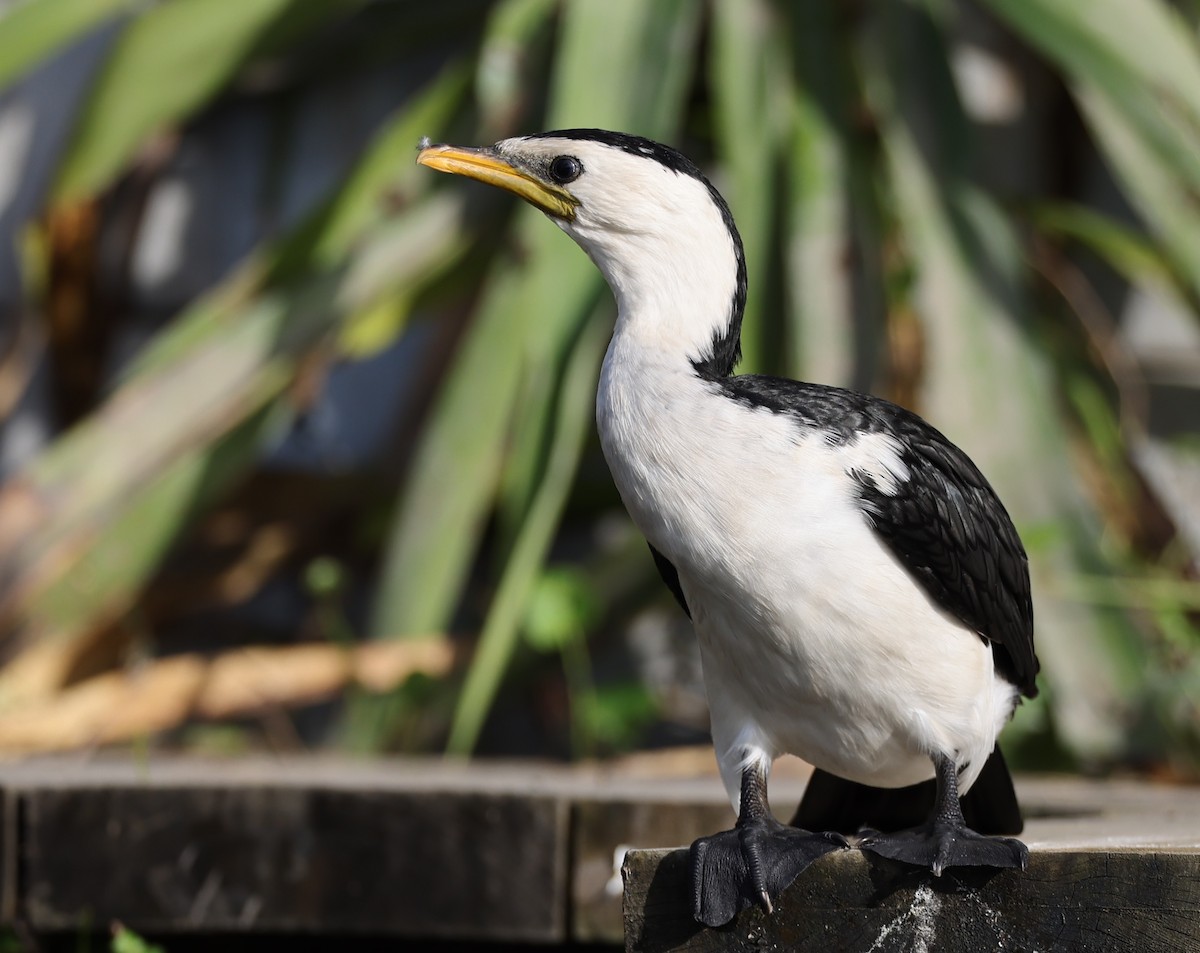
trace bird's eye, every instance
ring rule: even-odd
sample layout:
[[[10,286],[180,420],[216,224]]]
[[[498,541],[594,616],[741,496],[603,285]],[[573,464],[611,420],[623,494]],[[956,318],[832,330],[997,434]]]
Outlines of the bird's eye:
[[[549,170],[551,177],[557,182],[561,184],[573,181],[581,175],[583,170],[580,162],[576,157],[564,155],[557,157],[551,162]]]

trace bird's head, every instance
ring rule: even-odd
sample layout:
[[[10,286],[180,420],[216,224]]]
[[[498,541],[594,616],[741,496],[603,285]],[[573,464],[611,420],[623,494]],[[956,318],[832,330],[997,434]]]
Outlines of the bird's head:
[[[692,162],[674,149],[640,137],[592,129],[574,129],[508,139],[484,148],[423,144],[417,161],[440,171],[466,176],[511,191],[545,213],[587,252],[603,273],[617,299],[621,318],[686,350],[695,365],[716,377],[729,373],[736,358],[746,291],[746,272],[741,240],[726,202]]]

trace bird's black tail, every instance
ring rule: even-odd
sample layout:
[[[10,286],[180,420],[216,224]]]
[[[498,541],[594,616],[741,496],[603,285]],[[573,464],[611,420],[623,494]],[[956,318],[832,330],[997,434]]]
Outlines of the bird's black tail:
[[[935,780],[895,789],[877,788],[839,778],[815,768],[792,822],[793,826],[815,831],[833,831],[851,835],[864,827],[886,832],[901,830],[921,824],[928,818],[933,808],[935,793]],[[982,834],[1015,835],[1022,831],[1023,821],[1010,775],[1000,750],[996,746],[970,790],[961,800],[965,821],[970,828]]]

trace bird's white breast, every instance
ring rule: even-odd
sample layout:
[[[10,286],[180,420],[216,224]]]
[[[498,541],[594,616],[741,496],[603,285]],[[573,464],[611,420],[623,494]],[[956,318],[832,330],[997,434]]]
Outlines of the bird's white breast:
[[[665,351],[643,348],[619,329],[607,354],[597,400],[597,420],[604,453],[627,510],[649,541],[676,565],[700,643],[717,750],[727,785],[736,796],[737,766],[747,750],[761,750],[769,758],[788,751],[845,778],[886,787],[913,783],[933,775],[928,755],[936,750],[971,764],[961,778],[964,791],[975,778],[1012,708],[1013,689],[993,676],[991,652],[980,637],[938,610],[875,535],[855,498],[848,468],[868,471],[885,491],[903,492],[907,473],[890,438],[876,434],[835,446],[819,430],[804,430],[789,416],[731,400]]]

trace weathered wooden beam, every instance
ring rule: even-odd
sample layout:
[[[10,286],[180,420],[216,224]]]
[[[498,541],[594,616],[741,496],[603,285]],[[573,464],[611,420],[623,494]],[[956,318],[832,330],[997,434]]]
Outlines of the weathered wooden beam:
[[[940,877],[851,849],[822,857],[786,890],[770,917],[757,908],[747,909],[725,927],[709,930],[692,920],[687,850],[638,850],[627,852],[623,869],[626,950],[635,953],[670,951],[836,951],[973,953],[984,950],[1090,953],[1171,953],[1200,949],[1200,790],[1119,783],[1108,785],[1062,780],[1020,784],[1025,805],[1035,816],[1024,835],[1031,848],[1030,866],[1025,872],[952,869]]]
[[[559,942],[565,939],[566,815],[560,800],[533,795],[307,789],[268,787],[250,790],[157,787],[145,789],[38,791],[25,798],[24,912],[39,930],[72,930],[87,918],[102,925],[117,919],[149,932],[191,930],[244,932],[275,931],[354,933],[364,930],[422,937]]]
[[[480,776],[425,761],[384,767],[307,759],[299,763],[216,764],[203,762],[76,766],[5,772],[10,795],[20,800],[20,887],[17,912],[32,931],[70,931],[118,919],[143,932],[376,934],[466,940],[562,942],[567,936],[568,801],[556,791],[539,791],[537,771]]]
[[[12,807],[0,837],[0,920],[21,919],[32,932],[71,931],[116,919],[140,931],[162,934],[237,933],[368,934],[425,939],[622,943],[620,860],[627,846],[673,846],[729,823],[733,816],[718,780],[711,775],[669,780],[597,765],[583,766],[405,759],[369,761],[330,757],[249,758],[221,761],[158,755],[143,762],[117,757],[54,756],[0,764],[0,793]],[[781,789],[796,798],[803,786],[784,776]]]
[[[1173,953],[1200,949],[1200,854],[1168,851],[1034,851],[1026,872],[955,869],[939,877],[853,850],[825,856],[785,891],[770,917],[756,907],[742,912],[728,927],[705,929],[690,918],[687,851],[630,851],[625,860],[626,950],[640,953],[787,950],[797,953],[838,951],[972,953],[992,950],[1091,953]]]
[[[217,761],[156,755],[142,761],[112,757],[53,757],[0,765],[0,919],[18,918],[32,934],[101,929],[113,918],[150,933],[253,936],[306,935],[337,940],[357,935],[509,942],[623,942],[620,863],[630,848],[676,848],[731,824],[733,816],[707,750],[678,777],[660,777],[672,759],[660,757],[635,768],[402,759],[369,762],[326,757],[253,758]],[[1185,866],[1200,853],[1200,791],[1130,783],[1100,783],[1058,779],[1017,785],[1031,821],[1026,835],[1039,865],[1047,855],[1101,852],[1110,872],[1123,863],[1144,863],[1133,879],[1161,892],[1165,904],[1197,876]],[[670,866],[636,867],[647,858],[676,857],[669,853],[629,856],[656,905],[625,910],[644,924],[629,934],[632,942],[650,944],[665,936],[703,950],[753,942],[756,911],[749,911],[728,930],[699,932],[690,922],[686,887],[676,892]],[[937,902],[947,910],[964,899],[930,884],[928,895],[909,882],[872,901],[882,913],[854,913],[848,899],[876,888],[850,855],[832,862],[852,880],[812,909],[832,911],[820,928],[834,930],[838,914],[852,925],[889,912],[893,920]],[[805,768],[783,761],[772,776],[772,797],[780,816],[786,816],[803,791]],[[826,857],[787,893],[784,914],[815,889]],[[1014,902],[1000,878],[979,895],[999,917]],[[1178,886],[1156,887],[1155,871]],[[821,949],[856,949],[831,939]],[[767,938],[782,921],[761,924]],[[1041,905],[1060,902],[1047,892]]]

